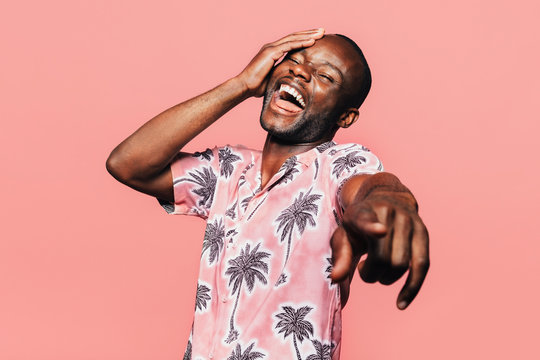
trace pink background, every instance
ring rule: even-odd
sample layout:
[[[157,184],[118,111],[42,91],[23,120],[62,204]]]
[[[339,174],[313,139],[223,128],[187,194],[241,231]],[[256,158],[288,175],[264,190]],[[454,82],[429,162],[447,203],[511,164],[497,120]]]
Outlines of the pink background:
[[[357,125],[338,134],[338,142],[357,141],[369,147],[414,191],[421,205],[421,214],[430,228],[432,267],[423,289],[409,309],[401,313],[394,305],[402,281],[389,287],[364,284],[357,277],[345,313],[343,359],[538,359],[538,322],[540,318],[538,207],[540,202],[538,156],[540,73],[539,29],[536,23],[540,8],[538,1],[451,0],[367,1],[274,1],[261,5],[253,1],[189,1],[63,1],[55,0],[4,3],[0,17],[0,118],[0,155],[2,164],[0,266],[0,359],[106,359],[181,359],[190,327],[204,222],[194,218],[166,216],[155,200],[122,186],[105,172],[105,161],[112,148],[153,115],[174,104],[202,92],[239,72],[263,44],[296,30],[324,26],[328,31],[348,34],[363,47],[373,72],[374,84]],[[188,151],[229,143],[260,147],[265,136],[258,124],[260,99],[245,101],[188,146]]]

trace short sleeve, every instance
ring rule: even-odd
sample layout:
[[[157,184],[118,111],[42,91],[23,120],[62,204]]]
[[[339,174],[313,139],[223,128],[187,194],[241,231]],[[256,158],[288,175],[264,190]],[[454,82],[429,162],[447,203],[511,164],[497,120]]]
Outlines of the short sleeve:
[[[331,173],[331,183],[335,190],[338,215],[342,216],[342,205],[340,202],[340,192],[345,183],[353,176],[364,174],[374,174],[384,170],[382,163],[377,156],[372,153],[369,149],[361,145],[355,144],[343,144],[333,148],[333,154],[330,165]]]
[[[219,171],[218,148],[207,149],[203,152],[187,153],[178,153],[170,165],[172,175],[174,196],[174,203],[165,202],[158,199],[163,208],[170,214],[195,215],[205,219],[208,217],[214,198]]]

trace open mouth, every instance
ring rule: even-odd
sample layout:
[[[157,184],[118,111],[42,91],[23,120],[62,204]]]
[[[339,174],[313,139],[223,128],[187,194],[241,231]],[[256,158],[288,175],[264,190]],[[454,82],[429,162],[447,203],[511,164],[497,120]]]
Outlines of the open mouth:
[[[288,111],[293,112],[298,112],[302,111],[305,107],[305,101],[303,97],[297,90],[290,86],[285,84],[281,84],[277,92],[276,105],[281,108]]]

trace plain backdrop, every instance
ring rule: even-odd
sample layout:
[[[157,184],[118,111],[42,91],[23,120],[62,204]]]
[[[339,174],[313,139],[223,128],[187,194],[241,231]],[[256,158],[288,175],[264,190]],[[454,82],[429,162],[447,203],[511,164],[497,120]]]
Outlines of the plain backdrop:
[[[387,170],[397,174],[414,192],[420,204],[420,212],[430,230],[432,266],[421,293],[406,311],[399,311],[394,304],[403,280],[391,286],[364,284],[357,276],[345,312],[342,359],[540,359],[538,345],[540,248],[538,206],[540,200],[538,155],[540,75],[539,1],[456,0],[362,1],[178,1],[53,0],[4,2],[0,14],[0,162],[2,170],[0,196],[0,359],[11,360],[169,360],[182,358],[192,319],[198,266],[205,223],[200,219],[166,215],[155,200],[118,184],[105,170],[105,160],[112,149],[143,123],[166,108],[198,94],[239,73],[263,44],[297,30],[324,27],[331,33],[343,33],[359,42],[373,71],[373,86],[356,125],[338,134],[337,142],[358,142],[372,149],[383,161]],[[190,152],[215,145],[240,144],[260,148],[266,135],[258,126],[261,99],[250,99],[236,108],[186,147]]]

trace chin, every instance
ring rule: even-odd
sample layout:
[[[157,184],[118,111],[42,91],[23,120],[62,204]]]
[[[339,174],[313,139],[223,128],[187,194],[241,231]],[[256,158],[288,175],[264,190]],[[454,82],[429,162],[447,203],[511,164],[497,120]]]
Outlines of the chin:
[[[328,131],[316,131],[311,127],[307,126],[301,127],[295,127],[287,129],[279,128],[267,125],[261,116],[261,126],[267,133],[280,142],[286,144],[304,144],[318,142],[322,140],[327,141],[332,139],[335,132],[330,130]]]
[[[327,119],[334,118],[333,114],[322,114],[316,115],[310,114],[308,108],[296,117],[282,116],[278,113],[274,113],[269,105],[274,92],[268,91],[265,94],[260,116],[260,126],[270,135],[284,143],[295,144],[319,142],[323,140],[331,140],[336,132],[335,124],[329,123]]]

